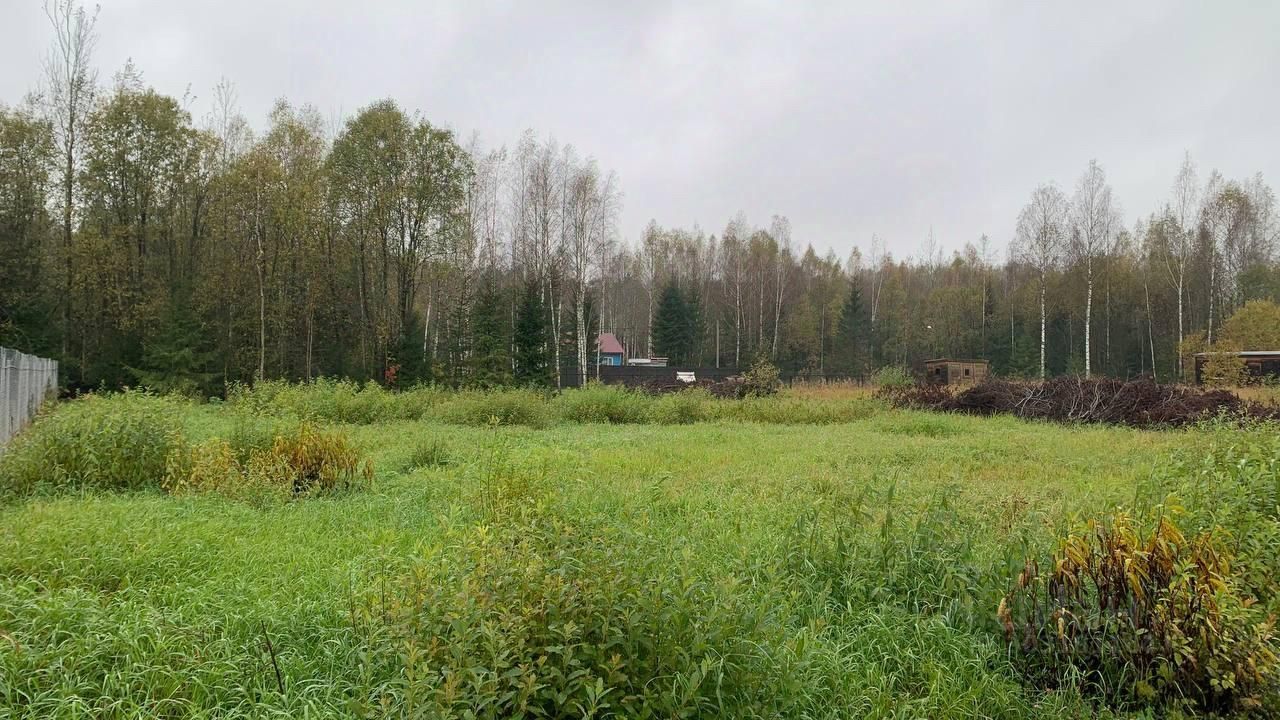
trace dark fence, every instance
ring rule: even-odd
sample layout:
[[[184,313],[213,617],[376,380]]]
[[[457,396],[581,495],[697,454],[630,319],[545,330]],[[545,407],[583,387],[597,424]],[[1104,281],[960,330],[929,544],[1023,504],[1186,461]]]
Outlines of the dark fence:
[[[676,383],[676,372],[693,372],[698,381],[708,380],[718,382],[741,374],[739,370],[734,368],[713,368],[630,366],[602,366],[588,368],[588,381],[598,381],[605,384],[620,384],[633,387]],[[561,383],[563,387],[577,387],[580,383],[580,376],[571,370],[562,375]]]

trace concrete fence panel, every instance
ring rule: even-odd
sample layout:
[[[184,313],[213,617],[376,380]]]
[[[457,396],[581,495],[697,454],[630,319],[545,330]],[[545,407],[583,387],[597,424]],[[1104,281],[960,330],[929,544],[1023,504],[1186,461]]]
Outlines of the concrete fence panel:
[[[22,353],[0,346],[0,450],[23,428],[32,421],[44,401],[56,395],[58,386],[58,363],[52,360]]]

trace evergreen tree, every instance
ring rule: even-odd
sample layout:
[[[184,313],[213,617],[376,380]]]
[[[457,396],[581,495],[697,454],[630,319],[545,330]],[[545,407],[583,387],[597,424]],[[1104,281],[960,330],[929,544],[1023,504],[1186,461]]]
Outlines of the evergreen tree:
[[[552,384],[552,376],[548,355],[546,314],[543,306],[541,290],[536,281],[529,281],[524,286],[516,313],[513,343],[514,349],[515,380],[517,384],[547,386]]]
[[[675,282],[669,282],[664,289],[655,315],[653,327],[653,340],[655,353],[659,356],[666,356],[670,365],[680,365],[688,363],[691,359],[693,347],[693,325],[694,319],[684,295]]]
[[[501,295],[496,290],[491,282],[487,282],[477,295],[471,318],[472,339],[471,346],[471,384],[487,388],[509,384],[511,375],[504,307]]]
[[[395,375],[395,385],[405,387],[430,380],[431,376],[431,364],[426,355],[423,343],[424,326],[420,313],[412,312],[407,319],[407,324],[402,332],[389,365],[397,368]]]
[[[142,355],[138,367],[130,367],[129,371],[139,385],[158,392],[173,392],[193,396],[206,396],[218,391],[217,373],[211,371],[215,362],[215,351],[183,292],[172,299],[163,317],[159,331],[144,343]]]
[[[833,352],[836,361],[835,365],[837,369],[855,376],[862,374],[865,369],[865,358],[863,350],[866,329],[860,290],[857,282],[851,282],[849,291],[841,310],[841,315],[837,327]]]

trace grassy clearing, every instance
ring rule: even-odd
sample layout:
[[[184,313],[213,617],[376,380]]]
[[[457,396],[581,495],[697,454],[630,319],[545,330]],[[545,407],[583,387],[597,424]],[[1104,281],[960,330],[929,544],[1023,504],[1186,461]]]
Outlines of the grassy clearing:
[[[1076,717],[1112,713],[1070,687],[1049,691],[1028,683],[1004,641],[995,608],[1030,554],[1046,553],[1078,520],[1175,489],[1179,478],[1240,466],[1237,436],[1255,438],[1253,473],[1269,477],[1267,434],[1201,430],[1164,432],[1069,427],[890,410],[861,395],[818,398],[792,390],[780,397],[742,402],[608,395],[555,398],[515,393],[390,397],[343,390],[342,430],[376,468],[369,490],[256,505],[217,494],[103,493],[77,486],[0,505],[0,709],[15,717],[397,717],[604,716],[670,717]],[[177,406],[177,430],[192,444],[220,438],[249,455],[281,426],[325,417],[322,400],[288,388],[295,398]],[[1240,519],[1264,525],[1262,496],[1239,505]],[[1191,466],[1170,464],[1178,451],[1210,459]],[[354,409],[378,401],[389,419]],[[1187,497],[1188,508],[1208,508],[1209,499]],[[1259,565],[1254,584],[1276,575]],[[1198,509],[1187,522],[1216,521]]]

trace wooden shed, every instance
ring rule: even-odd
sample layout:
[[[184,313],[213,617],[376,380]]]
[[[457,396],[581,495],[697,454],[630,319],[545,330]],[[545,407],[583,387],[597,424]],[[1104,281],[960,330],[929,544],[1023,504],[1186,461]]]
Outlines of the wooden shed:
[[[943,359],[929,360],[925,362],[926,382],[930,384],[949,384],[964,385],[981,383],[989,376],[989,363],[985,360],[961,359]]]
[[[1239,357],[1244,365],[1244,369],[1250,381],[1259,382],[1268,377],[1280,378],[1280,350],[1252,351],[1218,353],[1210,352],[1197,353],[1194,358],[1195,381],[1197,385],[1204,384],[1204,366],[1212,356],[1220,354],[1230,356]]]

